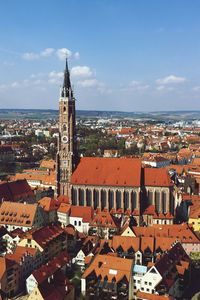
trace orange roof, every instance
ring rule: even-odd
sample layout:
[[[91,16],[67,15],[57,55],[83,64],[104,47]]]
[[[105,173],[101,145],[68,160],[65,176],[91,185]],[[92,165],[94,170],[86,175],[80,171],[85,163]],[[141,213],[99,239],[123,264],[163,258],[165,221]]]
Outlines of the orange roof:
[[[15,262],[20,263],[23,258],[23,256],[25,256],[29,255],[33,257],[36,255],[37,251],[37,249],[28,247],[17,246],[15,249],[14,253],[10,254],[6,254],[6,258],[8,258],[14,260]]]
[[[49,197],[44,197],[38,201],[39,205],[42,207],[45,212],[49,212],[52,211],[57,210],[58,206],[59,206],[59,202],[54,199],[53,199]]]
[[[64,213],[66,214],[67,213],[70,211],[71,205],[66,203],[61,203],[58,209],[57,208],[57,212]]]
[[[152,237],[144,237],[146,238],[141,238],[141,249],[143,253],[148,247],[151,251],[152,253],[154,250],[154,238]]]
[[[91,220],[90,225],[90,226],[101,227],[117,228],[117,225],[113,217],[112,216],[109,212],[107,212],[101,211],[97,213],[95,217]]]
[[[31,204],[17,203],[17,206],[15,202],[4,201],[1,206],[0,209],[0,224],[10,224],[22,227],[31,227],[33,224],[35,217],[38,205],[36,204]]]
[[[138,291],[136,296],[139,298],[143,299],[144,300],[173,300],[174,298],[170,296],[159,295],[146,293],[144,292]]]
[[[59,195],[57,199],[59,202],[68,203],[69,205],[70,202],[69,197],[65,195],[61,195],[60,196]]]
[[[149,205],[145,210],[143,213],[143,215],[153,215],[153,219],[172,219],[174,218],[172,214],[169,212],[164,214],[162,213],[157,213],[155,209],[155,206],[153,205]]]
[[[82,276],[82,278],[85,278],[93,272],[95,272],[95,273],[97,277],[101,276],[102,280],[102,282],[107,275],[108,281],[108,282],[112,282],[112,279],[116,278],[116,282],[118,282],[125,276],[129,282],[131,275],[132,271],[132,267],[133,261],[129,259],[121,258],[113,256],[107,255],[100,255],[98,254],[91,263]]]
[[[166,169],[164,168],[144,168],[144,182],[145,186],[164,186],[168,187],[172,185],[172,183],[170,179],[170,177]]]
[[[137,237],[130,237],[114,235],[112,239],[112,248],[115,250],[119,247],[121,246],[125,253],[127,251],[132,247],[136,253],[140,248],[140,239]]]
[[[42,160],[40,164],[40,168],[44,168],[48,169],[55,170],[56,164],[56,162],[52,159],[50,160]]]
[[[33,181],[39,181],[42,183],[40,184],[55,185],[56,179],[56,172],[54,171],[50,172],[50,174],[45,174],[41,172],[41,173],[37,171],[33,170],[31,170],[31,173],[25,173],[27,172],[21,173],[17,173],[14,177],[15,180],[24,179],[25,179],[30,182]]]
[[[106,186],[140,186],[141,163],[140,159],[132,158],[115,158],[85,157],[81,159],[78,165],[71,178],[71,183],[75,185],[76,184]]]
[[[194,158],[194,160],[192,162],[193,165],[200,165],[200,158],[196,158],[198,157]]]
[[[83,218],[83,222],[87,222],[89,223],[92,219],[94,212],[93,208],[92,207],[84,206],[86,207],[82,206],[73,206],[72,204],[71,208],[70,217],[78,217]]]
[[[193,231],[191,229],[187,224],[183,224],[163,225],[155,224],[150,227],[133,227],[132,229],[136,236],[139,237],[141,236],[146,237],[169,237],[174,238],[182,243],[199,243],[200,241]]]

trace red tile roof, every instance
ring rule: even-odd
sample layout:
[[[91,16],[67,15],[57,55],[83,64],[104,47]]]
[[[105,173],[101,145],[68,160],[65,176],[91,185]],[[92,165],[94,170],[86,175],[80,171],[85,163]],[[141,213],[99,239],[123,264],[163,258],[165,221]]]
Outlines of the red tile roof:
[[[49,197],[44,197],[38,201],[39,205],[42,207],[45,212],[48,212],[57,210],[59,206],[59,201],[56,200]]]
[[[38,229],[32,229],[25,233],[25,234],[24,238],[31,239],[35,240],[42,248],[46,247],[50,242],[65,232],[64,231],[59,225],[50,225],[48,226],[42,227]]]
[[[172,183],[170,179],[170,177],[166,169],[164,168],[144,168],[144,185],[147,186],[163,186],[168,187],[172,185]]]
[[[129,282],[131,275],[132,271],[132,267],[133,261],[130,259],[121,258],[108,255],[101,255],[97,254],[91,263],[82,276],[82,278],[85,278],[93,272],[95,272],[95,273],[97,277],[101,275],[102,280],[102,282],[106,276],[108,281],[109,282],[113,282],[111,281],[115,278],[117,283],[118,282],[124,277],[126,277],[128,282]]]
[[[32,227],[34,223],[37,211],[38,205],[36,204],[31,204],[17,203],[17,205],[13,202],[5,201],[1,204],[0,211],[0,223],[5,225],[10,224],[22,227]]]
[[[162,213],[157,213],[155,210],[155,206],[153,205],[149,205],[145,210],[143,213],[143,215],[153,215],[153,219],[172,219],[174,218],[172,214],[169,212],[164,214]]]
[[[173,300],[174,298],[169,296],[159,295],[146,293],[144,292],[138,291],[136,297],[137,295],[137,298],[145,300]]]
[[[100,227],[113,228],[117,228],[118,226],[114,218],[109,212],[98,212],[91,222],[90,221],[90,226]]]
[[[132,158],[115,158],[85,157],[81,159],[78,165],[71,178],[71,183],[75,185],[78,184],[88,185],[109,186],[140,186],[141,163],[140,159]]]
[[[4,182],[0,184],[0,203],[2,200],[13,201],[17,200],[18,197],[27,196],[33,196],[34,194],[27,182],[26,180],[15,180],[17,181],[8,182]]]
[[[182,243],[200,243],[200,241],[198,238],[188,225],[186,224],[160,225],[155,224],[150,227],[132,227],[132,229],[134,233],[137,237],[141,236],[148,237],[169,237],[174,238]]]
[[[48,262],[48,264],[43,265],[38,269],[34,270],[32,273],[36,280],[37,280],[38,284],[40,284],[53,274],[60,268],[61,268],[66,265],[69,261],[70,260],[69,255],[65,252],[67,251],[63,251],[57,256],[52,259],[52,260]]]
[[[86,207],[82,206],[73,206],[72,204],[71,209],[70,217],[78,217],[83,218],[83,222],[87,222],[88,223],[92,220],[94,212],[94,211],[92,207],[84,206]]]

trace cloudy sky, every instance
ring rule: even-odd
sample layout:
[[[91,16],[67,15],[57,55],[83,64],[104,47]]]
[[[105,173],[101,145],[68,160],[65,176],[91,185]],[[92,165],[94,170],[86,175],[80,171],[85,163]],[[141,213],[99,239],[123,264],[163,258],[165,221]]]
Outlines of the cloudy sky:
[[[200,0],[194,0],[96,0],[36,0],[32,1],[22,0],[1,0],[0,5],[0,108],[41,108],[58,109],[59,88],[62,81],[66,55],[68,56],[74,90],[78,109],[137,111],[168,110],[200,110]]]

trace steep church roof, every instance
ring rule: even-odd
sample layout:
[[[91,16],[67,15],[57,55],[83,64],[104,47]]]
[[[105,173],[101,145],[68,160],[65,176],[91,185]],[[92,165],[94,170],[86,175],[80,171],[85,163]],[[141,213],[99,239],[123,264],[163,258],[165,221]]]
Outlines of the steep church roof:
[[[141,163],[140,159],[132,158],[111,158],[89,157],[83,157],[80,161],[76,169],[73,173],[71,179],[71,183],[74,185],[84,185],[111,186],[118,186],[139,187],[141,180]]]

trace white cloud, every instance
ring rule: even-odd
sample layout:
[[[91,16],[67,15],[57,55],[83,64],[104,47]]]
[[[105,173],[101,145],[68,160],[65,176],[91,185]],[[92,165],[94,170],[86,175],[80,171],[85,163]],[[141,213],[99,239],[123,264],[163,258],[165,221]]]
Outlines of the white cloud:
[[[63,76],[63,72],[61,72],[51,71],[48,75],[48,77],[53,78],[63,78],[64,74]]]
[[[161,86],[157,86],[156,89],[158,91],[168,92],[176,90],[175,89],[175,88],[171,86],[163,85],[159,85]]]
[[[78,60],[79,58],[80,60],[80,53],[79,52],[75,52],[74,54],[74,58]]]
[[[132,80],[129,85],[130,88],[134,90],[139,90],[137,91],[141,90],[140,91],[148,89],[150,86],[146,84],[143,84],[142,82],[134,80]]]
[[[56,53],[57,57],[61,60],[65,60],[67,58],[65,57],[70,58],[72,55],[72,51],[66,48],[61,48],[57,50]]]
[[[82,87],[87,87],[85,88],[90,87],[98,87],[103,85],[99,82],[98,81],[97,79],[84,79],[86,80],[78,81],[78,85]]]
[[[0,86],[0,90],[5,90],[8,86],[5,84],[1,84]]]
[[[43,50],[40,54],[40,55],[44,57],[48,57],[52,55],[55,51],[55,49],[53,48],[47,48]]]
[[[192,88],[193,91],[198,92],[200,91],[200,86],[196,86]]]
[[[48,81],[50,84],[60,84],[61,82],[62,77],[63,79],[63,72],[61,72],[51,71],[48,75],[49,78]]]
[[[158,79],[156,80],[156,84],[161,85],[176,84],[182,83],[186,82],[187,79],[184,77],[179,77],[174,75],[171,75],[167,76],[163,78]]]
[[[12,88],[19,87],[20,85],[20,83],[15,81],[15,83],[14,81],[11,85]]]
[[[39,59],[39,54],[32,52],[27,52],[23,54],[22,57],[23,59],[28,60],[35,60]]]
[[[89,77],[94,73],[91,70],[88,66],[76,66],[72,68],[71,71],[71,75],[74,77]]]
[[[35,60],[46,57],[50,57],[53,55],[57,56],[59,60],[65,60],[67,56],[67,58],[72,58],[76,59],[76,60],[80,58],[80,56],[79,52],[76,52],[74,53],[70,50],[66,48],[55,49],[50,47],[49,48],[45,48],[45,49],[38,53],[34,52],[27,52],[22,54],[22,58],[25,60],[30,60],[28,61]]]

